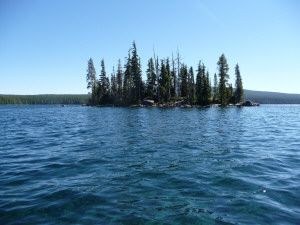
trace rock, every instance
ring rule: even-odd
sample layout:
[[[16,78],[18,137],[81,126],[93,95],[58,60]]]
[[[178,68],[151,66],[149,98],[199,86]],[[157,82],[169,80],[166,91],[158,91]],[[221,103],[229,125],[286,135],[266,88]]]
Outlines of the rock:
[[[220,107],[222,105],[220,104],[211,104],[210,107]]]
[[[143,100],[143,103],[142,104],[146,106],[153,106],[154,104],[154,100]]]
[[[242,103],[242,106],[260,106],[260,104],[258,103],[251,102],[250,100],[246,100],[246,101]]]

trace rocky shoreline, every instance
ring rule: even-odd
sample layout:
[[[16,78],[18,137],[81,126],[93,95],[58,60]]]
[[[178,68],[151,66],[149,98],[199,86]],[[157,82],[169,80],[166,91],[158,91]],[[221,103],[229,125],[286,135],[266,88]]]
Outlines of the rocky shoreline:
[[[149,107],[168,108],[172,108],[176,107],[185,108],[202,108],[221,107],[253,107],[260,106],[260,104],[259,103],[255,103],[248,100],[240,103],[234,104],[228,104],[226,105],[218,104],[200,105],[190,104],[190,102],[183,100],[171,103],[166,103],[162,104],[160,103],[154,104],[156,103],[152,100],[145,100],[141,103],[143,104],[124,105],[114,104],[96,105],[96,107],[133,107],[131,108],[140,107]],[[81,105],[84,106],[89,106],[91,105],[85,104]]]

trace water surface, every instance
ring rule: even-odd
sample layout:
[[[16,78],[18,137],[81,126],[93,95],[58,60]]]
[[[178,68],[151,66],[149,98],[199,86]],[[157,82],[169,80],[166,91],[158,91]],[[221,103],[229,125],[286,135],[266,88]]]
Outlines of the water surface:
[[[0,224],[300,224],[300,106],[278,106],[274,105],[249,108],[173,108],[169,109],[149,108],[110,108],[35,106],[0,106]]]

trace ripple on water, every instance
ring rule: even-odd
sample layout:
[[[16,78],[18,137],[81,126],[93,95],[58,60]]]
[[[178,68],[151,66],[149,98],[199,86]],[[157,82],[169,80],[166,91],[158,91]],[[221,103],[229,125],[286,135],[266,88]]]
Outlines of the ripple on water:
[[[59,108],[52,106],[0,106],[0,186],[0,219],[2,224],[298,224],[300,216],[300,172],[299,168],[300,162],[300,106],[265,106],[253,108],[170,109],[69,107]]]

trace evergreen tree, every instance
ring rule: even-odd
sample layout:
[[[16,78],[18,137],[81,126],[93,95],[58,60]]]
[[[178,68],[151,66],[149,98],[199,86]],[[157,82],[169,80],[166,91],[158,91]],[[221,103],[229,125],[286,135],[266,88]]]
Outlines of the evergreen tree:
[[[172,68],[171,77],[172,81],[171,94],[172,97],[177,97],[177,79],[175,65],[175,61],[173,56],[173,52],[172,54]]]
[[[201,61],[199,61],[198,66],[196,78],[196,94],[197,102],[198,104],[202,104],[202,100],[203,84],[203,74],[202,76],[203,71]]]
[[[211,97],[211,88],[209,76],[209,72],[207,70],[206,75],[206,76],[204,75],[202,79],[203,79],[203,83],[202,98],[202,104],[205,105],[209,104]],[[204,69],[204,66],[203,67]]]
[[[166,88],[167,84],[168,81],[166,80],[168,79],[167,76],[167,72],[166,67],[163,60],[161,60],[161,68],[160,72],[159,87],[159,91],[161,100],[165,101],[167,98],[167,92]]]
[[[219,73],[219,100],[221,104],[227,104],[228,102],[227,93],[227,84],[229,77],[228,72],[229,68],[227,62],[227,61],[224,54],[222,54],[219,59],[218,64],[217,62]]]
[[[211,89],[210,85],[209,74],[205,72],[206,70],[206,68],[204,64],[199,61],[198,65],[196,83],[196,96],[198,104],[202,105],[206,105],[209,103],[211,96]]]
[[[118,87],[115,71],[113,66],[113,73],[111,75],[111,97],[113,102],[117,102],[118,91]]]
[[[86,78],[87,84],[87,89],[91,89],[92,96],[91,101],[92,104],[96,104],[95,103],[97,88],[96,75],[96,71],[94,65],[93,60],[91,57],[88,62],[88,66]]]
[[[235,102],[235,98],[233,89],[232,84],[229,84],[227,90],[226,95],[227,93],[227,99],[229,100],[226,100],[230,103],[234,103]]]
[[[149,99],[154,99],[154,94],[156,78],[155,70],[154,65],[153,58],[150,58],[148,61],[148,67],[146,72],[147,76],[147,94],[146,94]]]
[[[176,86],[177,90],[177,97],[181,97],[181,79],[180,75],[181,69],[181,61],[180,63],[181,58],[179,52],[179,50],[177,50],[177,59],[176,57],[177,65],[177,88]]]
[[[218,93],[219,88],[217,87],[219,87],[218,82],[217,76],[215,72],[214,76],[214,80],[213,93],[213,100],[215,103],[218,98],[219,98]]]
[[[124,76],[123,93],[123,102],[127,104],[130,103],[132,103],[131,92],[132,94],[132,84],[133,82],[131,74],[131,59],[130,50],[128,52],[127,63],[126,61],[125,68]]]
[[[135,103],[139,101],[141,101],[141,84],[142,86],[141,69],[140,60],[138,56],[135,42],[133,42],[132,54],[131,63],[131,70],[133,81],[133,100]]]
[[[193,67],[190,67],[189,72],[189,97],[191,104],[194,100],[195,92],[195,83],[194,76]]]
[[[235,84],[235,94],[234,92],[236,102],[238,103],[243,101],[244,99],[244,93],[242,79],[240,74],[239,65],[237,64],[235,68],[236,81]]]
[[[104,59],[102,59],[101,62],[101,70],[99,82],[98,89],[97,99],[98,98],[97,102],[100,104],[107,104],[109,100],[109,96],[110,84],[108,77],[107,78],[106,73]]]
[[[87,89],[92,89],[93,85],[94,86],[96,79],[96,71],[94,65],[93,60],[91,57],[88,62],[88,66],[86,78],[87,84]]]
[[[167,58],[166,61],[166,65],[167,77],[166,90],[167,92],[166,101],[170,101],[171,97],[171,85],[172,87],[171,74],[170,65],[169,58]]]
[[[158,101],[159,103],[160,101],[160,90],[159,86],[160,86],[159,82],[160,82],[159,65],[159,63],[158,56],[155,61],[156,78],[156,83],[157,81],[156,86],[156,90]],[[155,53],[154,55],[154,60],[155,58]]]
[[[120,103],[122,102],[122,98],[123,86],[123,73],[122,68],[121,61],[119,58],[118,63],[117,76],[116,80],[117,78],[117,102]]]
[[[103,86],[105,85],[106,77],[106,73],[104,59],[102,59],[101,62],[101,66],[100,81],[100,85]]]
[[[188,95],[188,79],[187,66],[183,64],[181,68],[180,78],[181,82],[181,97],[187,97]]]

